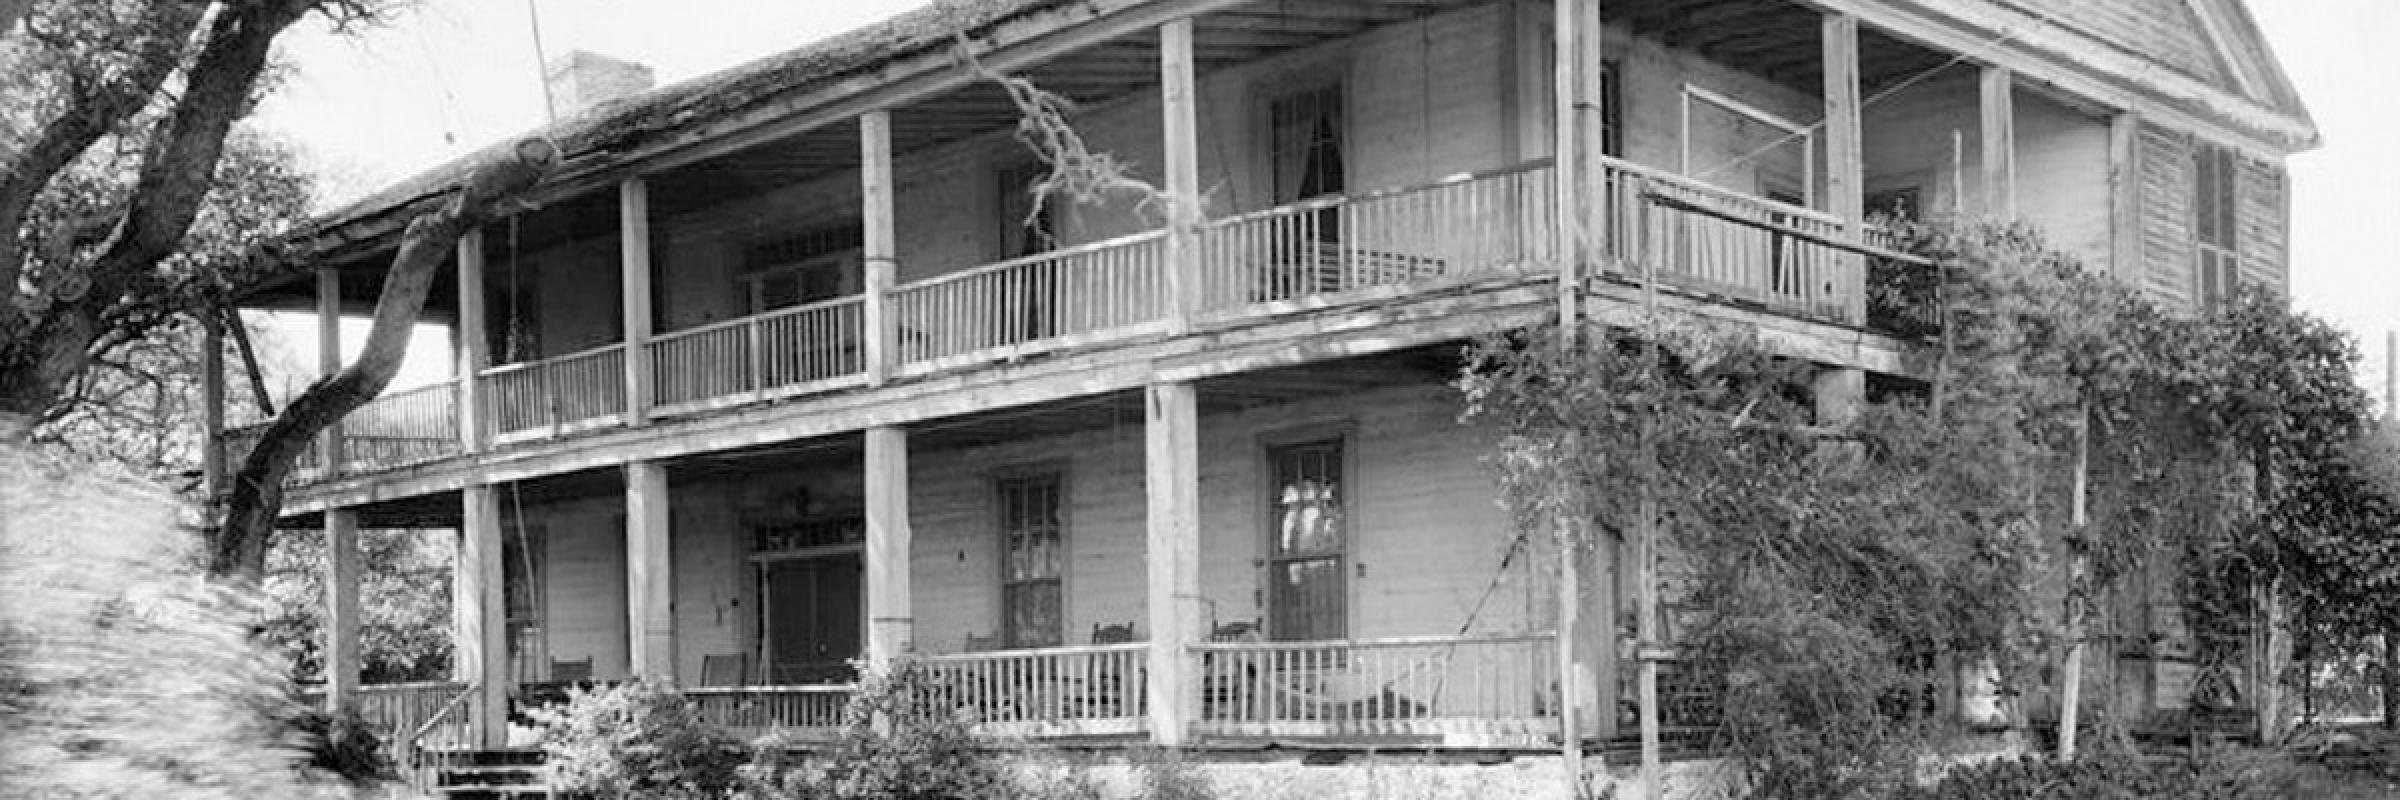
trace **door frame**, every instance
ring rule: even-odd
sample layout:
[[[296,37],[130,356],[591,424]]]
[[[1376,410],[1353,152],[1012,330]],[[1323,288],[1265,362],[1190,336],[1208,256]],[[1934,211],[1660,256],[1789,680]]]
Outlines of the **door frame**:
[[[866,555],[864,543],[852,542],[808,547],[752,555],[749,560],[753,565],[759,600],[757,638],[754,649],[761,669],[768,678],[763,685],[776,685],[772,679],[774,664],[773,619],[775,604],[771,568],[781,562],[857,555],[862,566]],[[864,594],[868,589],[863,573],[859,582],[860,592],[858,611],[859,630],[863,635],[869,623]]]

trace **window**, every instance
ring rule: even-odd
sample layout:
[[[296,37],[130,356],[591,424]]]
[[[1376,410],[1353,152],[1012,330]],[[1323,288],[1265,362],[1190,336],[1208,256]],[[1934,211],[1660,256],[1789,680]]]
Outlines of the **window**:
[[[1345,565],[1348,539],[1342,439],[1336,438],[1270,448],[1269,457],[1272,481],[1269,502],[1270,565],[1270,633],[1274,639],[1291,641],[1339,639],[1347,637]]]
[[[1268,124],[1271,197],[1275,204],[1284,204],[1345,191],[1343,142],[1343,93],[1339,83],[1329,83],[1282,94],[1268,102]]]
[[[1062,587],[1064,528],[1063,480],[1058,472],[1003,479],[996,486],[1003,556],[1002,629],[1005,646],[1015,648],[1056,646],[1063,643]]]
[[[1000,221],[998,258],[1004,260],[1028,257],[1056,249],[1057,239],[1053,203],[1045,202],[1036,207],[1036,189],[1047,174],[1047,169],[1039,164],[1001,170],[997,176]],[[1023,270],[1019,280],[1008,281],[1000,301],[1010,310],[992,320],[999,328],[992,332],[991,342],[1015,343],[1048,337],[1059,333],[1058,314],[1061,309],[1058,268]]]
[[[742,307],[750,314],[833,299],[862,291],[857,255],[863,243],[863,230],[854,223],[828,227],[754,245],[744,254],[744,271],[736,279]]]
[[[2231,297],[2237,287],[2239,270],[2238,213],[2239,162],[2230,148],[2200,142],[2194,153],[2194,222],[2196,297],[2201,307],[2213,307]]]

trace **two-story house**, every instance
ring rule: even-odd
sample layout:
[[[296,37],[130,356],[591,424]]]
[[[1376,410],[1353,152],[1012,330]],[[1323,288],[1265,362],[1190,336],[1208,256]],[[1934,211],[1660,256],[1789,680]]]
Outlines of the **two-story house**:
[[[457,691],[477,743],[501,745],[509,698],[527,684],[651,677],[683,686],[715,720],[744,729],[833,725],[859,659],[924,656],[993,733],[1215,746],[1552,749],[1564,734],[1605,739],[1629,722],[1614,553],[1589,566],[1563,631],[1557,556],[1544,536],[1519,537],[1480,461],[1492,443],[1456,418],[1458,348],[1474,336],[1560,318],[1621,319],[1652,279],[1666,308],[1746,329],[1816,369],[1819,409],[1836,416],[1872,383],[1922,380],[1921,346],[1866,302],[1870,213],[1965,213],[2028,218],[2089,265],[2178,302],[2205,303],[2238,283],[2285,283],[2288,189],[2280,161],[2316,133],[2239,0],[954,0],[727,71],[599,102],[544,129],[567,159],[534,193],[541,206],[467,237],[426,313],[453,328],[457,379],[387,395],[352,416],[291,488],[288,525],[326,529],[341,563],[358,526],[452,527],[459,538],[456,684],[362,690],[338,600],[330,688],[418,721]],[[318,221],[296,237],[317,278],[260,291],[257,306],[316,304],[327,321],[368,308],[409,213],[459,178],[468,159],[394,186]],[[1074,132],[1156,189],[1084,203],[1032,193],[1045,163],[1016,136],[1021,109],[977,64],[1072,98]],[[641,86],[638,67],[580,55],[561,68],[573,87]]]

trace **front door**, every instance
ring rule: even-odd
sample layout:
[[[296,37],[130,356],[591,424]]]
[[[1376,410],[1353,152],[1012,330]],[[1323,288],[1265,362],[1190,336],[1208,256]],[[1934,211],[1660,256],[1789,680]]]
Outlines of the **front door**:
[[[766,565],[764,577],[766,585],[769,677],[773,683],[786,685],[852,682],[856,677],[848,662],[861,654],[861,617],[862,559],[857,552],[778,560]]]

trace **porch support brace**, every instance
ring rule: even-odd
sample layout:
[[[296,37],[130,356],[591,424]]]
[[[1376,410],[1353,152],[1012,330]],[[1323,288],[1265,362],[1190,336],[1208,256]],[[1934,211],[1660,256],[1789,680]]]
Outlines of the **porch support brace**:
[[[1862,130],[1858,70],[1858,18],[1843,13],[1826,13],[1822,21],[1823,90],[1826,132],[1828,209],[1842,221],[1844,234],[1851,242],[1863,239],[1865,221]],[[1842,282],[1837,291],[1846,320],[1857,325],[1865,322],[1865,260],[1854,254],[1843,254],[1837,278]]]
[[[913,619],[910,578],[911,535],[908,500],[908,433],[903,427],[877,426],[865,430],[865,482],[866,526],[865,561],[868,619],[867,658],[872,669],[879,669],[913,649]]]
[[[1812,380],[1812,391],[1815,421],[1818,426],[1833,429],[1845,428],[1855,422],[1865,398],[1865,371],[1857,368],[1829,367],[1817,371]]]
[[[1197,663],[1190,646],[1200,640],[1204,621],[1197,566],[1199,557],[1197,415],[1196,384],[1189,382],[1152,383],[1145,391],[1145,476],[1147,519],[1147,603],[1150,631],[1148,698],[1153,743],[1167,748],[1185,744],[1198,701]]]
[[[898,361],[898,325],[891,304],[890,293],[896,281],[896,248],[890,112],[878,110],[858,117],[861,140],[862,221],[865,294],[863,311],[865,371],[869,386],[879,386],[888,381]]]
[[[647,424],[652,396],[652,375],[648,345],[652,332],[652,300],[648,193],[646,180],[637,176],[624,179],[619,185],[621,289],[624,337],[625,424],[635,426]]]
[[[212,504],[226,487],[227,468],[223,438],[225,403],[225,385],[223,321],[228,315],[220,315],[215,308],[208,308],[198,315],[203,333],[199,363],[202,389],[201,409],[204,447],[201,457],[204,490]]]
[[[1196,108],[1197,96],[1193,49],[1193,20],[1187,17],[1166,22],[1160,27],[1162,106],[1167,191],[1169,195],[1165,285],[1169,303],[1167,323],[1171,334],[1188,332],[1191,315],[1200,307],[1201,267],[1198,257],[1198,228],[1201,218],[1201,197],[1198,174]]]
[[[2011,218],[2017,216],[2016,179],[2016,156],[2013,103],[2013,72],[2005,67],[1985,66],[1982,72],[1980,86],[1981,142],[1981,163],[1985,214],[1996,217]]]
[[[1604,221],[1609,212],[1606,179],[1600,159],[1605,156],[1601,0],[1560,0],[1555,6],[1556,182],[1560,212],[1556,246],[1560,284],[1558,296],[1559,316],[1565,343],[1571,346],[1580,332],[1582,289],[1586,277],[1600,267],[1603,256],[1609,252]]]
[[[345,509],[325,511],[323,528],[326,543],[325,582],[326,617],[323,667],[326,711],[334,711],[352,705],[360,680],[359,623],[360,562],[356,512]]]
[[[2139,140],[2142,118],[2133,112],[2120,112],[2112,117],[2110,129],[2111,274],[2124,283],[2138,286],[2142,275],[2141,179]]]
[[[322,267],[316,271],[318,327],[318,364],[321,378],[339,373],[342,366],[340,323],[340,274],[338,268]],[[327,476],[338,475],[342,452],[343,424],[337,420],[323,429],[318,442],[323,474]]]
[[[623,466],[626,496],[626,530],[625,534],[630,672],[635,676],[675,684],[675,669],[669,488],[664,464],[654,461],[630,461]]]
[[[480,374],[490,364],[486,328],[484,234],[480,227],[464,233],[457,244],[458,322],[455,330],[457,362],[455,372],[458,380],[456,418],[462,452],[475,453],[484,450]]]
[[[478,747],[495,748],[505,744],[510,677],[508,673],[504,586],[502,528],[498,491],[491,485],[475,485],[462,489],[462,521],[454,570],[455,622],[455,680],[472,685],[476,694],[468,701],[472,740]]]

